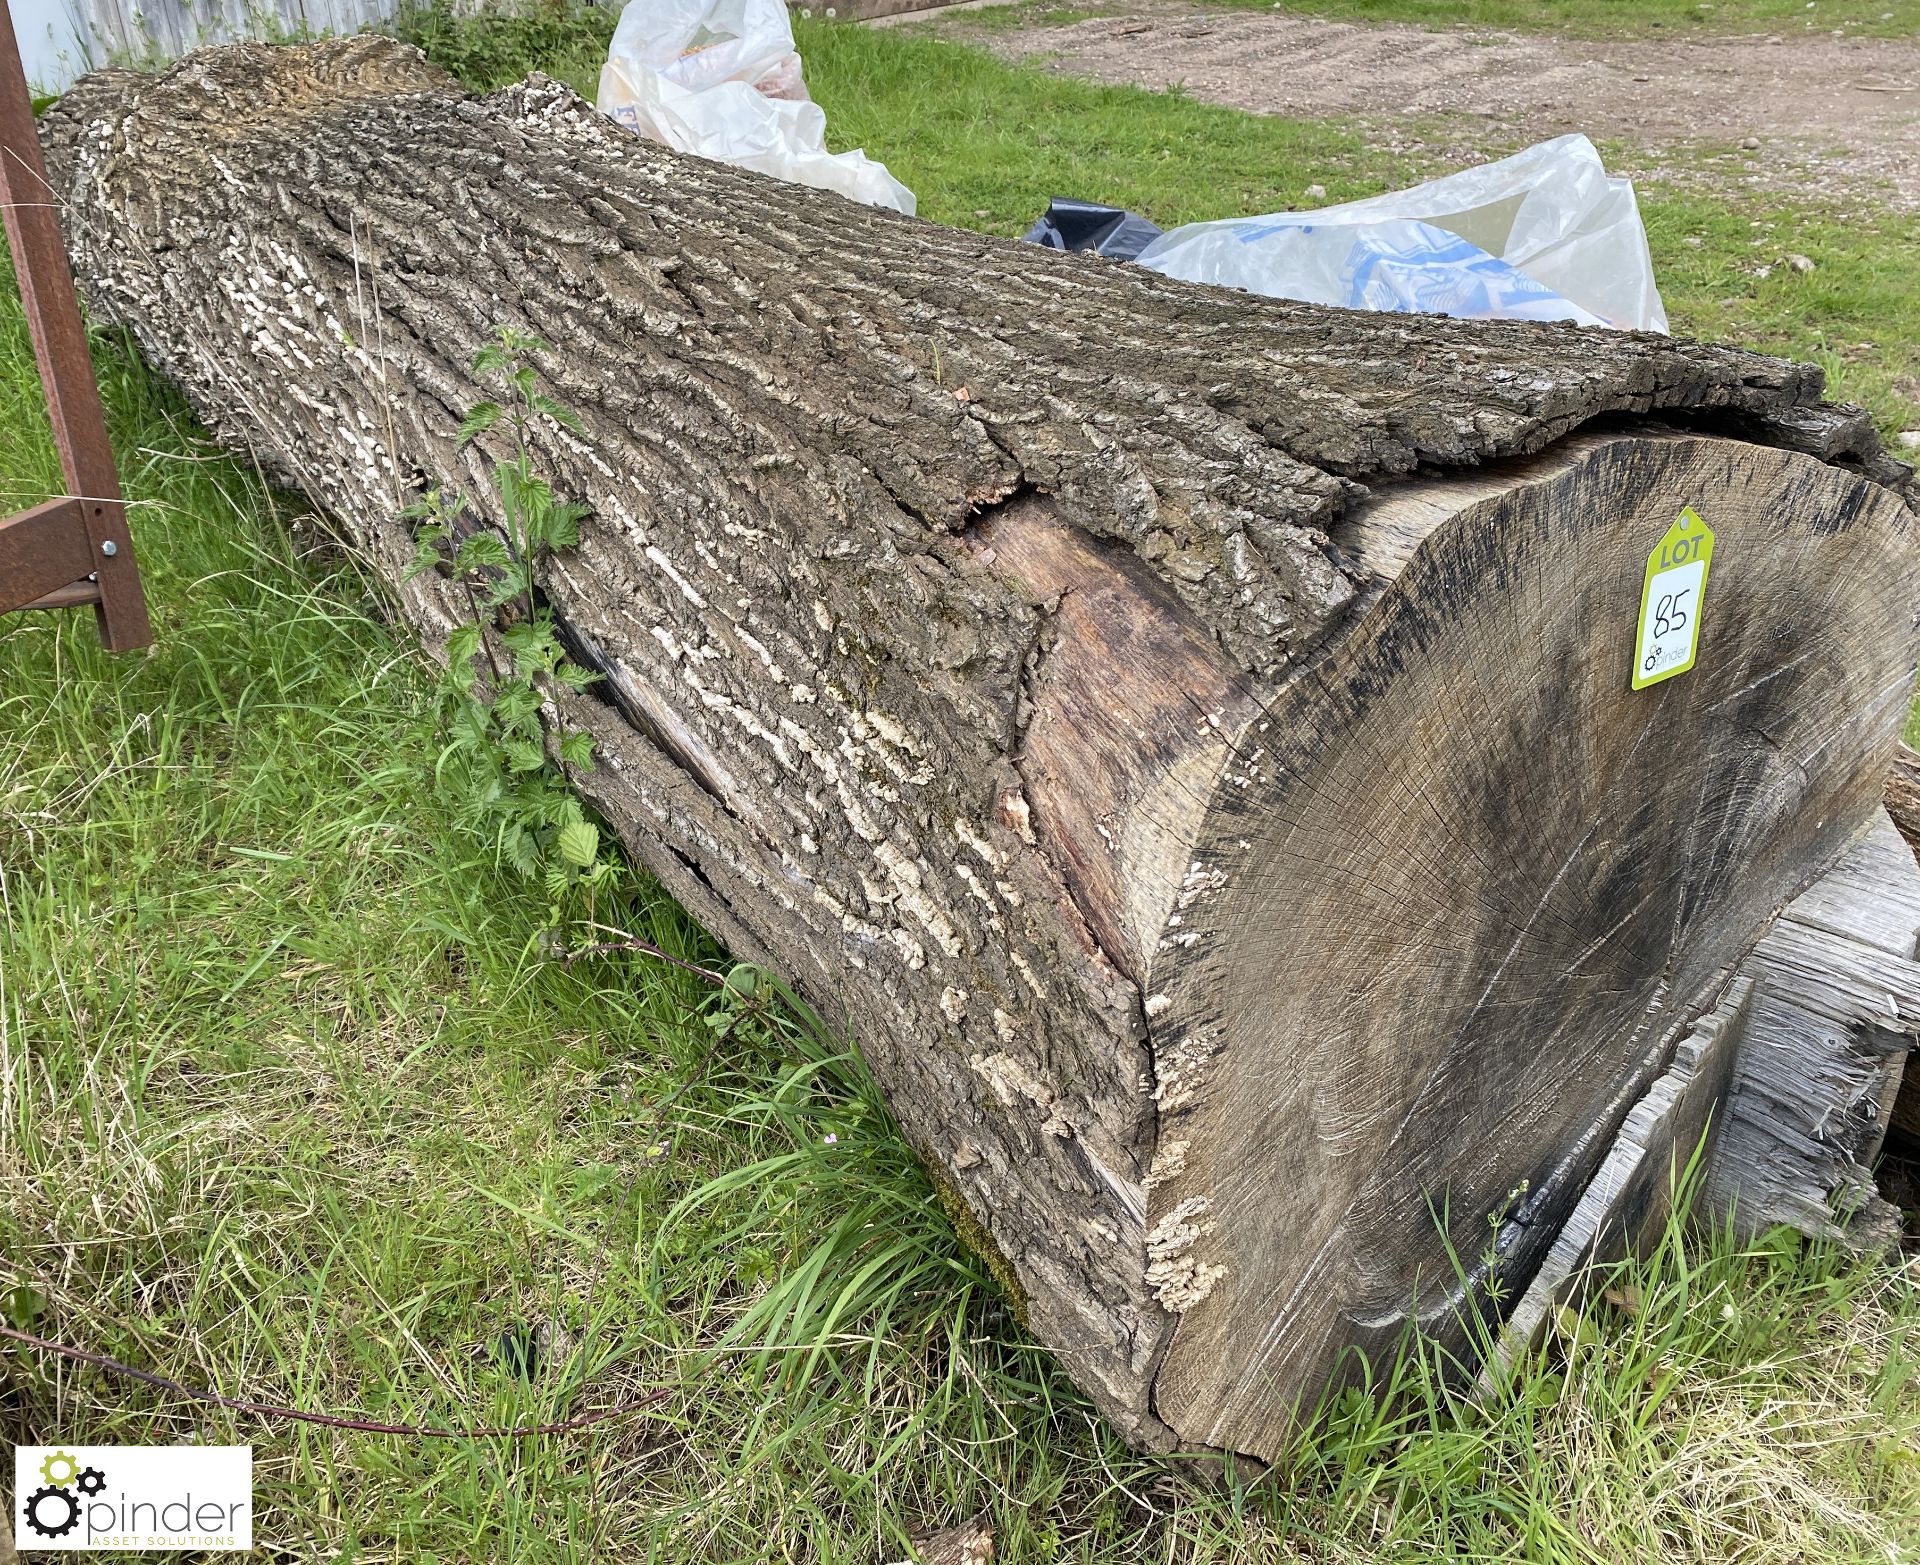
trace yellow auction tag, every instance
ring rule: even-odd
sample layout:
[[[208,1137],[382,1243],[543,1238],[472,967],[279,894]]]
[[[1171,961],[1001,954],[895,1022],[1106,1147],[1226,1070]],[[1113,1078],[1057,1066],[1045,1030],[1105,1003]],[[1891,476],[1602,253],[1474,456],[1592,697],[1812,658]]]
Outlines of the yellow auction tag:
[[[1682,511],[1651,553],[1645,568],[1631,687],[1636,691],[1693,668],[1700,639],[1704,593],[1715,535],[1690,506]]]

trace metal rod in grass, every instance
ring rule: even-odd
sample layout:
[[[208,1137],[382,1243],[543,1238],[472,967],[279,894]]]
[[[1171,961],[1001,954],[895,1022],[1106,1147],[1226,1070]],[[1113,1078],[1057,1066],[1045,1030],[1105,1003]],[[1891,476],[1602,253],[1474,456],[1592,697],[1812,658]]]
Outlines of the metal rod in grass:
[[[38,1350],[102,1369],[193,1400],[244,1413],[357,1432],[449,1439],[524,1438],[573,1432],[609,1420],[632,1416],[655,1407],[672,1395],[672,1387],[660,1387],[631,1402],[582,1414],[565,1420],[528,1425],[452,1427],[378,1421],[312,1411],[252,1399],[236,1398],[132,1366],[111,1357],[0,1325],[0,1337]]]
[[[39,1351],[104,1370],[186,1398],[242,1413],[356,1432],[450,1439],[523,1438],[574,1432],[610,1420],[636,1415],[658,1406],[672,1394],[672,1387],[658,1388],[633,1401],[566,1419],[531,1425],[450,1427],[381,1421],[320,1412],[246,1398],[238,1398],[133,1366],[108,1356],[0,1324],[0,1337]],[[554,953],[569,964],[580,956],[632,951],[659,959],[746,998],[750,1002],[711,1037],[686,1078],[657,1105],[646,1133],[650,1147],[657,1144],[665,1114],[703,1073],[707,1064],[743,1021],[764,1009],[764,1002],[724,975],[668,953],[657,946],[606,926],[594,926],[621,937],[572,952]],[[587,1297],[589,1307],[604,1270],[608,1239],[603,1238]]]

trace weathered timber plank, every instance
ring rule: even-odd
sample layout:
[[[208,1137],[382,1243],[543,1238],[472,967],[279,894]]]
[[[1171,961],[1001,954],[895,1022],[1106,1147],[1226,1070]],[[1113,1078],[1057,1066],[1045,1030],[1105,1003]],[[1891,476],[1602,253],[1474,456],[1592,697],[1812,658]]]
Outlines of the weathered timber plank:
[[[1755,990],[1756,978],[1744,973],[1724,986],[1723,998],[1678,1042],[1672,1063],[1629,1114],[1604,1163],[1559,1234],[1542,1265],[1501,1326],[1481,1378],[1481,1388],[1492,1388],[1536,1341],[1557,1310],[1578,1302],[1593,1268],[1617,1260],[1657,1239],[1669,1220],[1685,1169],[1705,1143],[1733,1076]]]
[[[1752,1235],[1783,1223],[1815,1236],[1877,1247],[1898,1235],[1898,1214],[1876,1192],[1870,1170],[1881,1144],[1908,1053],[1920,1039],[1920,871],[1898,831],[1884,815],[1828,876],[1787,909],[1747,962],[1759,985],[1701,1198],[1705,1212],[1731,1212],[1739,1230]]]

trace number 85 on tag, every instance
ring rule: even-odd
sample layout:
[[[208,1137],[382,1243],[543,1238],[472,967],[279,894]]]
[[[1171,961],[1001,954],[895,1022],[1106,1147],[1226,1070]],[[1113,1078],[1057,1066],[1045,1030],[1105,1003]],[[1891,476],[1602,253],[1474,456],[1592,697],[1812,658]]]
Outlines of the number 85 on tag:
[[[1690,670],[1694,665],[1700,640],[1704,595],[1714,542],[1711,530],[1690,507],[1684,509],[1650,554],[1645,569],[1631,685],[1636,691]]]

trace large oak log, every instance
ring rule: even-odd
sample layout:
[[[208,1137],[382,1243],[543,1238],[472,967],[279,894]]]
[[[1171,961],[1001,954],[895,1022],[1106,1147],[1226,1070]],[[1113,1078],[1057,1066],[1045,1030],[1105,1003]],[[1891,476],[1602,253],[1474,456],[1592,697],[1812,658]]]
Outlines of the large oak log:
[[[107,72],[79,84],[49,118],[57,181],[89,291],[212,421],[338,514],[396,582],[415,548],[399,511],[428,482],[484,493],[484,452],[456,446],[475,350],[506,324],[555,344],[545,366],[584,430],[536,432],[538,464],[593,516],[542,585],[577,649],[607,675],[596,695],[553,694],[554,716],[597,735],[600,761],[576,780],[662,881],[743,957],[777,965],[849,1024],[915,1146],[1008,1262],[1033,1326],[1132,1441],[1274,1455],[1301,1400],[1418,1321],[1445,1339],[1526,1284],[1620,1128],[1726,970],[1871,819],[1915,667],[1913,522],[1861,416],[1821,405],[1815,370],[1656,336],[1366,315],[1266,301],[904,219],[641,144],[544,79],[473,99],[402,46],[370,38],[290,50],[209,50],[154,78]],[[1718,535],[1698,666],[1646,690],[1628,688],[1644,565],[1685,505]],[[429,638],[464,615],[431,573],[399,590]]]

